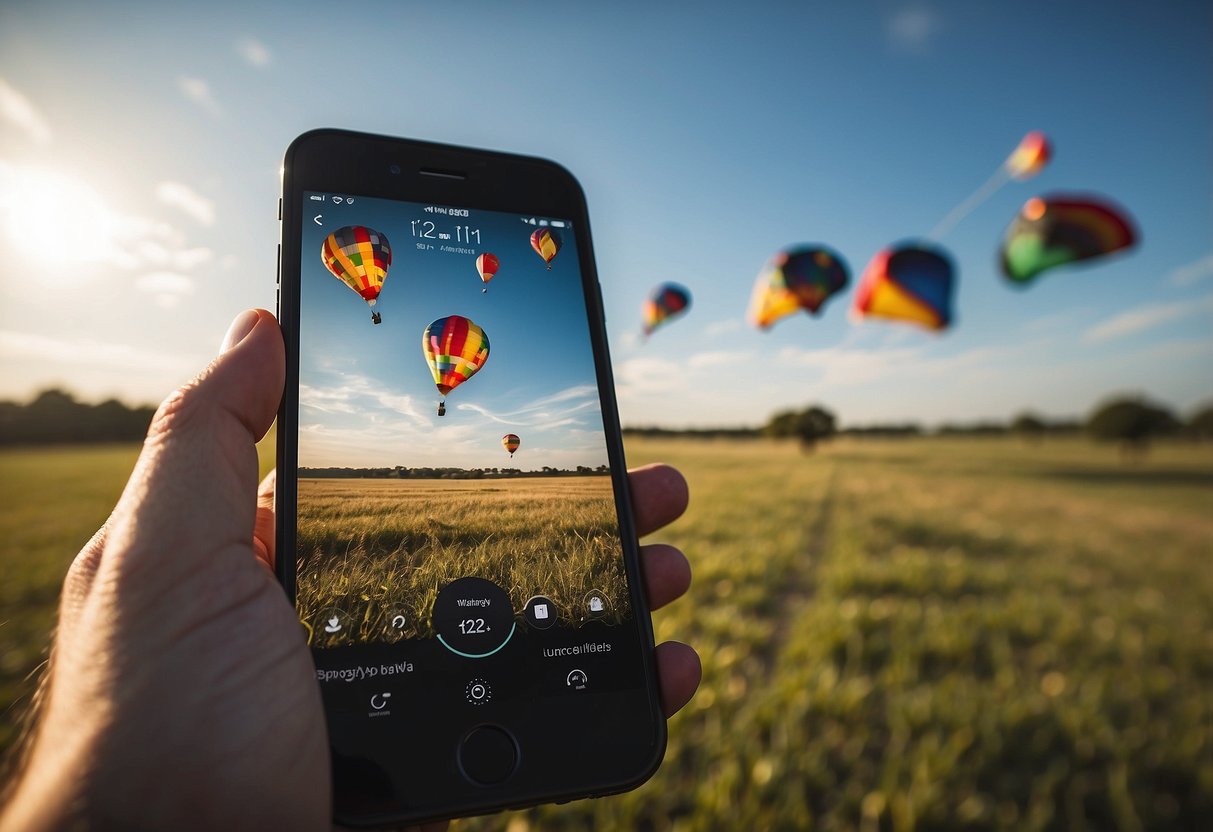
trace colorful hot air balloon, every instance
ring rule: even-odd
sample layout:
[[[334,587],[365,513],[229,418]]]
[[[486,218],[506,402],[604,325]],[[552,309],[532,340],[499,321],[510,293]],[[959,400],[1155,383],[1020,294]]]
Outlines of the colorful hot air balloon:
[[[479,255],[476,259],[476,268],[484,284],[482,292],[487,293],[487,286],[489,282],[495,275],[499,269],[500,263],[496,255],[486,252]]]
[[[1025,135],[1021,142],[1004,163],[1004,168],[1009,175],[1020,180],[1028,179],[1036,175],[1044,168],[1051,158],[1052,154],[1051,145],[1046,135],[1039,131],[1032,131]]]
[[[558,234],[549,227],[540,227],[531,234],[530,239],[532,247],[547,264],[547,269],[551,270],[551,262],[560,250],[562,243]]]
[[[482,368],[489,355],[489,342],[483,330],[467,318],[455,315],[434,320],[425,330],[422,344],[423,352],[431,370],[437,388],[443,398],[438,407],[438,416],[445,415],[445,397],[456,387],[466,381]]]
[[[912,322],[933,330],[944,330],[951,322],[951,303],[954,281],[954,270],[950,256],[941,248],[916,243],[898,245],[878,252],[864,271],[855,294],[853,312],[860,318],[872,316]]]
[[[1137,236],[1133,222],[1125,211],[1104,198],[1091,195],[1052,194],[1028,200],[1006,232],[1000,254],[1002,271],[1007,278],[1019,284],[1030,282],[1040,273],[1057,266],[1104,256],[1134,246]]]
[[[511,433],[503,436],[501,441],[503,446],[509,453],[511,459],[521,444],[520,437],[515,434]]]
[[[652,290],[642,309],[643,330],[646,337],[659,326],[685,313],[689,308],[691,299],[689,290],[675,283],[663,283]]]
[[[373,324],[380,324],[381,317],[375,306],[392,260],[390,244],[382,233],[364,226],[345,226],[329,234],[322,244],[322,262],[332,274],[360,295],[371,306]]]
[[[844,260],[826,246],[796,246],[777,253],[757,276],[748,316],[752,324],[766,330],[776,321],[801,309],[817,316],[828,298],[844,289],[849,281],[849,271]]]

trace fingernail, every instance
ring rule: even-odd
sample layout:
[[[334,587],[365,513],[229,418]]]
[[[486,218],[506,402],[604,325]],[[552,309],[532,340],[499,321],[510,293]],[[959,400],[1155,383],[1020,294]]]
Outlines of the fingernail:
[[[247,310],[235,318],[228,330],[221,347],[220,354],[224,353],[239,344],[254,328],[260,317],[256,310]]]

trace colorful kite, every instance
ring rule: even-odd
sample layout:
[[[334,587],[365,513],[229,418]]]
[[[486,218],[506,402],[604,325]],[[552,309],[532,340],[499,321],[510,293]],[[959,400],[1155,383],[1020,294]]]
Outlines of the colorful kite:
[[[1028,133],[1004,163],[1004,168],[1009,176],[1021,181],[1031,178],[1039,173],[1051,159],[1052,153],[1051,145],[1046,135],[1039,131],[1033,131]]]
[[[518,435],[511,433],[503,436],[501,442],[503,446],[509,453],[511,459],[520,446],[521,442]]]
[[[1138,238],[1133,222],[1125,211],[1104,198],[1091,195],[1052,194],[1028,200],[1006,232],[1000,252],[1001,269],[1008,279],[1018,284],[1026,284],[1042,272],[1058,266],[1100,257],[1132,247]]]
[[[660,326],[684,314],[689,308],[691,300],[689,290],[675,283],[663,283],[652,290],[642,309],[642,328],[646,337]]]
[[[436,387],[443,398],[438,405],[438,416],[445,415],[445,398],[453,389],[469,379],[484,366],[489,354],[489,342],[483,330],[467,318],[455,314],[433,321],[424,331],[422,344],[423,352],[431,370]]]
[[[1026,180],[1040,173],[1052,157],[1052,147],[1047,136],[1041,131],[1032,131],[1025,135],[1017,147],[988,180],[968,197],[950,211],[926,236],[931,239],[940,239],[991,196],[1012,179]]]
[[[916,323],[931,330],[941,330],[950,326],[952,315],[951,308],[954,280],[954,270],[951,259],[943,249],[919,244],[903,244],[879,251],[864,271],[855,294],[853,312],[858,318],[879,317]]]
[[[777,253],[757,276],[748,315],[750,322],[764,330],[780,319],[803,309],[816,317],[827,299],[845,288],[849,281],[849,271],[844,260],[826,246],[796,246]]]
[[[547,269],[551,270],[551,263],[560,250],[562,243],[558,234],[549,227],[540,227],[530,235],[531,246],[547,265]]]
[[[373,324],[380,324],[381,316],[375,307],[392,260],[390,244],[382,233],[364,226],[347,226],[338,229],[327,236],[322,245],[322,262],[331,273],[363,298],[371,309]]]
[[[479,255],[476,259],[476,268],[484,284],[482,292],[487,293],[487,286],[489,282],[495,275],[499,269],[500,263],[496,255],[486,252]]]

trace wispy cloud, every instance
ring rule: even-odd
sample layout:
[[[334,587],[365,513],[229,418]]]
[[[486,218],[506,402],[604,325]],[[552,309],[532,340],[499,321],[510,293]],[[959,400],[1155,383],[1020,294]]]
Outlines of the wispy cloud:
[[[1213,276],[1213,253],[1177,268],[1169,275],[1169,281],[1173,286],[1184,287]]]
[[[146,274],[138,278],[135,283],[135,288],[146,293],[153,295],[157,304],[165,308],[170,308],[176,306],[184,296],[192,294],[194,290],[194,281],[188,276],[174,272],[158,271]]]
[[[0,359],[28,359],[47,364],[69,364],[74,368],[85,367],[119,369],[127,373],[162,372],[168,371],[184,377],[196,368],[196,358],[168,354],[160,350],[149,350],[127,343],[104,342],[89,338],[67,337],[53,337],[42,334],[0,330]]]
[[[743,327],[743,321],[740,319],[726,319],[707,324],[703,330],[703,334],[708,337],[715,337],[741,331]]]
[[[887,19],[885,25],[886,35],[891,45],[899,51],[921,53],[927,51],[940,27],[939,17],[932,11],[923,7],[907,7],[896,12]]]
[[[1213,295],[1196,302],[1187,301],[1147,306],[1116,315],[1088,329],[1083,336],[1084,341],[1090,343],[1100,343],[1143,332],[1203,311],[1207,313],[1213,306]]]
[[[53,134],[48,122],[27,97],[4,79],[0,77],[0,118],[19,129],[35,142],[44,143],[52,139]]]
[[[597,388],[591,385],[581,385],[566,389],[528,403],[525,407],[504,413],[495,413],[480,405],[473,403],[461,403],[455,406],[459,409],[474,412],[499,424],[517,427],[542,427],[547,429],[576,424],[584,413],[599,412],[600,407],[597,394]]]
[[[179,90],[189,99],[198,105],[211,116],[220,118],[223,114],[223,110],[214,96],[207,82],[202,79],[184,76],[178,76],[177,81]]]
[[[162,181],[156,186],[155,193],[158,200],[171,207],[177,208],[201,224],[209,226],[214,224],[216,216],[214,202],[203,196],[187,185],[176,181]]]
[[[266,67],[272,60],[272,55],[264,43],[252,37],[244,37],[237,41],[236,46],[237,51],[247,64],[256,68]]]

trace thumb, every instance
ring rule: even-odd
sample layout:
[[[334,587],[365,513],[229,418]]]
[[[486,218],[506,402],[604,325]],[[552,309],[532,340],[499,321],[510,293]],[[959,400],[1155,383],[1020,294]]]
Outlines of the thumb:
[[[142,584],[150,577],[158,590],[177,585],[175,580],[217,558],[235,557],[243,550],[249,563],[255,517],[258,464],[255,445],[272,424],[284,388],[285,358],[282,336],[274,316],[263,310],[248,310],[236,318],[226,336],[220,354],[198,377],[169,396],[155,414],[139,459],[116,510],[101,566],[137,573]]]

